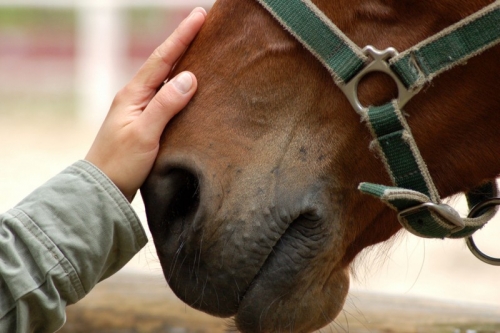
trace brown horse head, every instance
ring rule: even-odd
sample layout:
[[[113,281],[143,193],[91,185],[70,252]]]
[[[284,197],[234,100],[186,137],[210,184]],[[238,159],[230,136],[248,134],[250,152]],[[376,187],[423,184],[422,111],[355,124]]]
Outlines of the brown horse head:
[[[142,191],[146,206],[149,224],[165,276],[174,292],[189,305],[211,314],[223,317],[234,316],[238,328],[244,332],[308,332],[321,327],[333,320],[342,308],[349,285],[349,265],[362,248],[387,240],[400,229],[396,214],[378,201],[359,192],[356,187],[363,181],[390,184],[384,165],[369,149],[371,135],[327,71],[311,53],[285,31],[256,0],[219,0],[212,9],[199,36],[177,66],[177,71],[190,70],[198,76],[199,90],[189,106],[173,120],[163,135],[160,153],[154,168]],[[498,88],[500,50],[498,46],[438,77],[405,107],[409,124],[441,195],[446,196],[471,188],[497,176],[500,171],[500,130],[500,96]],[[380,49],[392,47],[402,51],[489,4],[492,0],[313,0],[315,4],[358,46],[372,45]],[[360,84],[360,99],[365,105],[382,103],[396,95],[394,84],[382,74],[372,74]]]

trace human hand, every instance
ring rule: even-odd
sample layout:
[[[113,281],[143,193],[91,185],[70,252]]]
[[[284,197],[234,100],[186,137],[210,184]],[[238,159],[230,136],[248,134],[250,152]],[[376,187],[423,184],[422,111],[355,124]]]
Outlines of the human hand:
[[[197,88],[197,79],[191,72],[182,72],[169,81],[158,90],[170,73],[177,60],[184,52],[197,34],[205,20],[206,14],[204,8],[196,8],[191,13],[165,42],[159,46],[141,68],[136,75],[122,90],[117,93],[106,118],[103,123],[85,159],[93,164],[106,174],[131,202],[137,191],[147,177],[158,154],[160,137],[165,127],[172,117],[185,107],[194,94]]]

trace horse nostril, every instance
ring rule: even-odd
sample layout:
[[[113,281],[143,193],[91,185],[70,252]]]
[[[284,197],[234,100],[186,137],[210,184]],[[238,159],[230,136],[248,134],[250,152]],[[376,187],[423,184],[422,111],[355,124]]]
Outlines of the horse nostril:
[[[155,241],[166,242],[173,233],[180,233],[185,229],[186,225],[193,222],[200,205],[200,180],[194,173],[186,168],[180,168],[179,167],[159,172],[153,172],[148,178],[141,190],[146,209],[146,213],[148,220],[148,224],[152,233],[155,237]]]
[[[194,174],[189,171],[182,169],[171,169],[166,176],[166,177],[170,179],[172,188],[165,190],[170,192],[170,199],[167,204],[167,207],[164,218],[168,221],[180,221],[184,222],[193,218],[199,206],[200,201],[199,180]]]

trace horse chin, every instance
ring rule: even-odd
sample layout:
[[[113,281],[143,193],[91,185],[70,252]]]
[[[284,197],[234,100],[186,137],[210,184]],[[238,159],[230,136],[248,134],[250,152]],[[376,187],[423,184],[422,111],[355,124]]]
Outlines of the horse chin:
[[[241,302],[235,318],[236,327],[242,332],[249,333],[298,332],[312,332],[330,324],[342,309],[349,286],[349,275],[347,269],[336,269],[332,272],[326,285],[314,283],[313,276],[292,277],[287,274],[286,263],[289,259],[285,256],[274,256],[275,264],[268,264],[263,268],[263,272],[254,280]],[[311,273],[304,270],[301,275]]]

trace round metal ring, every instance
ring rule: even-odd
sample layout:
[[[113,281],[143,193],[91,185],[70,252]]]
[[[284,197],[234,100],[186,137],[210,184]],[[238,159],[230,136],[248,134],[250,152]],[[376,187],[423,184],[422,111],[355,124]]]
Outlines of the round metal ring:
[[[488,264],[496,266],[500,266],[500,258],[491,257],[485,254],[481,251],[479,249],[476,245],[474,241],[472,236],[466,237],[466,243],[469,249],[475,257],[484,262]],[[489,207],[494,206],[500,205],[500,198],[494,198],[482,202],[475,206],[470,212],[468,216],[470,218],[477,217],[482,210]]]
[[[412,89],[408,89],[397,75],[391,68],[388,60],[398,55],[397,50],[391,47],[384,50],[379,50],[369,44],[362,51],[367,55],[374,60],[361,70],[347,83],[339,86],[344,93],[354,109],[359,115],[364,116],[369,108],[362,105],[358,97],[358,86],[363,77],[372,72],[380,72],[389,75],[394,81],[398,90],[398,95],[397,99],[399,108],[401,108],[413,97],[420,91],[421,87]]]

